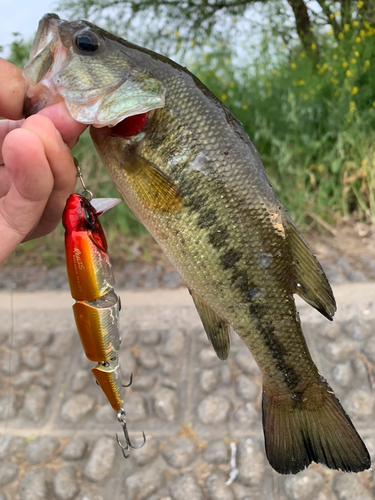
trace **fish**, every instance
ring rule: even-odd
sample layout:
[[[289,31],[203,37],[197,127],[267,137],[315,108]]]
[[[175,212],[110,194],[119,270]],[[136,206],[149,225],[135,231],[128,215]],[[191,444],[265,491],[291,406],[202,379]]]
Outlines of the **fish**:
[[[121,345],[119,324],[120,300],[114,291],[115,282],[109,257],[106,238],[98,217],[106,211],[122,201],[110,198],[88,200],[83,195],[73,193],[68,197],[62,218],[62,222],[65,229],[65,251],[67,272],[71,293],[76,302],[73,306],[73,310],[78,333],[87,358],[98,363],[91,369],[96,381],[103,391],[109,403],[117,413],[117,417],[123,428],[126,444],[122,445],[117,437],[118,442],[126,459],[129,455],[129,447],[135,448],[130,441],[127,430],[124,406],[123,387],[118,353]]]
[[[211,344],[220,359],[225,360],[230,352],[231,326],[251,352],[262,373],[262,417],[266,454],[270,465],[280,474],[296,474],[314,462],[347,472],[358,472],[370,468],[371,462],[366,447],[327,381],[319,372],[310,355],[294,300],[296,293],[329,320],[335,315],[336,305],[331,287],[323,270],[307,242],[276,195],[267,177],[259,155],[237,118],[189,71],[168,58],[115,36],[84,20],[65,21],[50,13],[41,20],[28,63],[23,72],[26,82],[25,115],[32,113],[62,98],[74,119],[89,125],[92,140],[113,181],[131,209],[156,240],[185,281]]]

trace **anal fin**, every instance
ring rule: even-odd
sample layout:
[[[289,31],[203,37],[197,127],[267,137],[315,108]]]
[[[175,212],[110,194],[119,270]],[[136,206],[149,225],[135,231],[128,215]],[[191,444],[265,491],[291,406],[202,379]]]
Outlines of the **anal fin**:
[[[189,290],[208,337],[218,357],[222,360],[226,360],[230,349],[230,327],[229,323],[218,315],[208,306],[204,302],[197,294],[190,290]]]
[[[290,242],[290,248],[293,255],[295,271],[295,287],[294,292],[306,301],[310,305],[316,309],[327,318],[331,321],[336,311],[336,304],[332,290],[324,271],[305,239],[288,215],[285,224],[286,232]]]

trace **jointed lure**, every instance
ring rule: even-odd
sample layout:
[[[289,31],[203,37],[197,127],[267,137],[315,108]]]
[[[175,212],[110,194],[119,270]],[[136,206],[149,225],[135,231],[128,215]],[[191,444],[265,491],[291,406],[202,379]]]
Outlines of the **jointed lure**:
[[[136,448],[131,444],[126,424],[126,416],[123,405],[121,373],[118,355],[121,341],[119,331],[119,311],[121,307],[119,298],[114,291],[114,279],[107,251],[107,244],[104,232],[98,219],[103,212],[118,204],[121,200],[108,198],[88,200],[84,196],[77,194],[71,194],[67,201],[63,216],[63,225],[65,229],[65,247],[67,271],[72,296],[76,301],[73,308],[77,329],[87,358],[98,363],[92,370],[95,378],[113,408],[117,413],[118,421],[122,425],[127,445],[122,445],[117,435],[116,436],[125,458],[129,456],[129,447]]]

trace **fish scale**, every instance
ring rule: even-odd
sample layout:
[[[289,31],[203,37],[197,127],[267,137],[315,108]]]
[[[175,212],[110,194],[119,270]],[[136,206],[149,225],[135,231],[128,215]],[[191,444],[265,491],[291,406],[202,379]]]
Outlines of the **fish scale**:
[[[50,49],[44,42],[44,33],[54,34],[56,47],[63,42],[67,54],[65,67],[58,67],[50,77],[50,100],[43,101],[45,105],[54,102],[53,89],[61,93],[74,119],[91,125],[91,137],[115,184],[132,210],[155,238],[185,280],[210,341],[219,357],[225,360],[230,348],[230,325],[238,333],[252,353],[261,370],[263,378],[262,414],[267,456],[272,467],[280,473],[296,473],[314,461],[323,463],[331,468],[357,472],[370,467],[369,455],[359,435],[326,381],[319,373],[310,356],[295,306],[293,294],[298,294],[330,320],[337,309],[332,291],[323,270],[271,187],[258,154],[238,120],[204,85],[185,68],[162,56],[118,38],[85,21],[78,21],[72,24],[48,15],[41,21],[32,52],[47,60],[51,58]],[[32,57],[23,73],[30,86],[26,110],[38,109],[37,85]],[[80,89],[80,76],[85,77],[97,67],[97,81],[92,77],[96,98],[82,85],[77,101],[70,89]],[[92,47],[80,47],[79,35],[95,40]],[[141,126],[135,129],[127,119],[138,115]]]

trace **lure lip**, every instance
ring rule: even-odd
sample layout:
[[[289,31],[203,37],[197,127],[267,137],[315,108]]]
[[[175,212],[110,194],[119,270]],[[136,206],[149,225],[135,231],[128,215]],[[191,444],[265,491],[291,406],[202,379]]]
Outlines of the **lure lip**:
[[[102,214],[120,203],[121,203],[122,200],[117,198],[95,198],[90,201],[90,203],[96,211],[96,215],[98,216]]]

